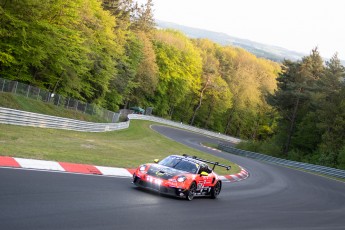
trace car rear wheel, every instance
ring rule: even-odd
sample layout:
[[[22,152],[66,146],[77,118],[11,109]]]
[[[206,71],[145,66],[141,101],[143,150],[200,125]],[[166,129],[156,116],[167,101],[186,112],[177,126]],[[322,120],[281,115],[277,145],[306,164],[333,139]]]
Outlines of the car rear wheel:
[[[187,193],[186,194],[186,199],[190,201],[193,200],[194,197],[196,192],[196,183],[194,182],[193,181]]]
[[[211,198],[213,199],[217,198],[220,193],[221,189],[221,183],[222,182],[218,181],[215,186],[211,188]]]

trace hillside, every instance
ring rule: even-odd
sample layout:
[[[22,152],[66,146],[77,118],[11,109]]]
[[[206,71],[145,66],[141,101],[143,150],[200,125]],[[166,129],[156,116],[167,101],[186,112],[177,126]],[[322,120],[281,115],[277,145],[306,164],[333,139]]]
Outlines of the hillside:
[[[211,40],[222,45],[229,45],[233,46],[240,47],[252,53],[258,57],[266,58],[267,59],[278,62],[282,62],[284,59],[288,59],[294,61],[301,59],[303,56],[307,56],[308,54],[301,53],[289,50],[281,47],[264,44],[249,40],[245,39],[237,38],[224,33],[195,28],[190,27],[168,22],[157,20],[156,22],[158,27],[163,29],[169,28],[178,30],[184,33],[191,38],[206,38]],[[345,60],[340,61],[345,65]]]

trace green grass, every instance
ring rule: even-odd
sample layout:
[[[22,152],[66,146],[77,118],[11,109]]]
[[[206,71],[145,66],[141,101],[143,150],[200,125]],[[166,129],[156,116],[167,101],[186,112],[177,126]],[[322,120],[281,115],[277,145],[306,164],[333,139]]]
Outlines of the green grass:
[[[27,127],[0,124],[0,155],[36,159],[37,159],[90,164],[104,166],[134,168],[143,163],[152,162],[156,158],[161,159],[172,154],[180,154],[185,153],[189,155],[193,155],[213,161],[232,166],[231,172],[219,167],[215,171],[221,175],[236,173],[241,170],[238,166],[228,161],[193,149],[169,139],[150,129],[152,122],[132,120],[128,129],[118,131],[101,133],[89,133],[61,130]]]
[[[229,162],[198,151],[173,141],[153,131],[149,127],[152,122],[138,121],[131,121],[130,128],[125,130],[102,133],[89,133],[49,129],[6,125],[0,124],[0,155],[26,158],[69,162],[91,164],[102,166],[106,166],[134,168],[143,163],[150,162],[157,158],[160,159],[172,154],[180,154],[184,153],[231,165],[233,169],[229,172],[222,168],[216,168],[216,172],[220,174],[225,174],[236,173],[240,171],[238,166]],[[50,115],[94,122],[106,122],[100,118],[75,111],[66,109],[50,104],[21,96],[8,93],[0,93],[0,106],[9,108]]]
[[[25,96],[16,95],[9,93],[0,92],[0,106],[3,107],[31,112],[49,115],[68,118],[80,120],[84,121],[97,122],[108,122],[105,120],[97,116],[93,116],[79,112],[79,111],[68,109],[64,109],[66,108],[60,106],[56,106],[53,104],[40,101],[25,97]]]

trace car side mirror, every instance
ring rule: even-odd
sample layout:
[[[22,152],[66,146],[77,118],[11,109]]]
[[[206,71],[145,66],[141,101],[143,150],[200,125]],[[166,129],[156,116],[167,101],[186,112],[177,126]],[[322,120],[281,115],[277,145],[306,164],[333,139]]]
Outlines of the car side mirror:
[[[154,159],[154,163],[158,163],[159,161],[159,159]]]
[[[208,176],[209,174],[208,173],[203,171],[203,172],[200,173],[201,176]]]

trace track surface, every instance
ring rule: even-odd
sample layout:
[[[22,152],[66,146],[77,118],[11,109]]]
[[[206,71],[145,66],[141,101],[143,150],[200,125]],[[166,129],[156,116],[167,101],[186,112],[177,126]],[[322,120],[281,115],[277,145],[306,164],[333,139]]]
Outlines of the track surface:
[[[138,189],[131,185],[129,179],[94,176],[0,168],[0,229],[146,229],[284,229],[345,229],[345,184],[340,182],[282,167],[258,162],[226,153],[216,152],[201,147],[199,143],[205,141],[217,143],[217,140],[175,129],[159,126],[153,126],[155,130],[171,138],[190,146],[230,160],[246,168],[251,174],[249,178],[243,181],[234,183],[224,183],[222,192],[218,199],[196,198],[192,202],[159,195]]]

